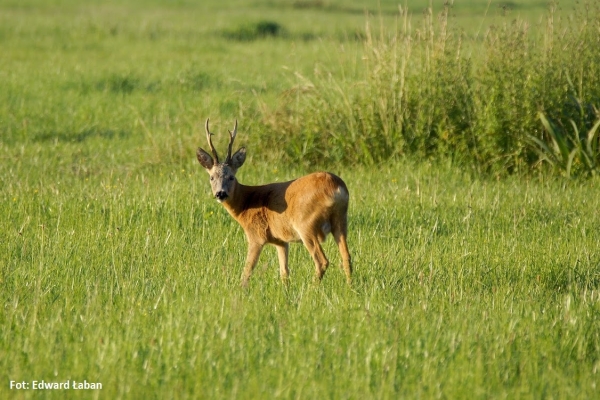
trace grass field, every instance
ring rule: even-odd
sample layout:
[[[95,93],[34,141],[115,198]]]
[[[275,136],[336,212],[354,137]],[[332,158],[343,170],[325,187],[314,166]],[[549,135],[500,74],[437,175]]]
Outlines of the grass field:
[[[600,192],[598,178],[565,179],[547,171],[533,174],[481,175],[449,158],[396,157],[369,167],[357,157],[356,163],[312,164],[281,157],[281,142],[264,124],[298,87],[326,71],[339,83],[361,76],[366,19],[363,2],[352,1],[163,2],[159,1],[91,2],[26,0],[0,3],[0,307],[0,398],[349,398],[599,398],[600,356]],[[206,146],[201,123],[210,116],[218,149],[224,151],[226,130],[236,117],[240,123],[238,144],[248,146],[248,160],[237,176],[245,185],[287,180],[321,167],[342,176],[350,189],[349,244],[355,267],[354,285],[347,287],[335,244],[330,238],[323,246],[333,264],[320,284],[313,283],[313,262],[301,244],[290,247],[290,286],[280,284],[275,250],[265,248],[247,291],[239,287],[246,246],[243,231],[211,196],[208,178],[194,157],[195,147]],[[548,9],[544,2],[524,1],[505,9],[492,2],[484,20],[481,2],[455,2],[451,18],[468,33],[476,50],[478,29],[518,17],[529,20],[535,28]],[[396,23],[397,2],[385,1],[370,10],[385,26]],[[70,383],[71,390],[33,390],[33,382]],[[427,2],[409,2],[415,27]],[[72,390],[73,382],[102,383],[102,390]],[[566,20],[575,2],[561,2],[559,12]]]

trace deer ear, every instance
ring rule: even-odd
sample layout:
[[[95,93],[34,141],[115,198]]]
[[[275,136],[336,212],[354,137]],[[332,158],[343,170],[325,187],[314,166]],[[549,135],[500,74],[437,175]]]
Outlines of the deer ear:
[[[231,158],[230,166],[234,169],[236,170],[242,166],[245,161],[246,157],[246,151],[245,147],[243,147],[236,151]]]
[[[212,169],[212,168],[214,164],[213,158],[205,151],[201,148],[197,148],[197,158],[199,162],[204,168],[208,170]]]

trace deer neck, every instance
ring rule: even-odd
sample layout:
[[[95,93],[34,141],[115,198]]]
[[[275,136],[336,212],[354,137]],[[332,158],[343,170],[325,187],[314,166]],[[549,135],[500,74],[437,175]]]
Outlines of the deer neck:
[[[237,219],[240,214],[246,210],[245,201],[248,197],[248,193],[251,188],[236,181],[235,187],[231,196],[224,201],[222,203],[226,209],[233,217]]]

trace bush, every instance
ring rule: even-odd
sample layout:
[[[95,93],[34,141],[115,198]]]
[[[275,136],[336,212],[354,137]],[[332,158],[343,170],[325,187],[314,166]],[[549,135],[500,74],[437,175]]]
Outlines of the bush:
[[[373,164],[408,155],[420,158],[448,158],[481,173],[505,174],[527,172],[540,168],[540,143],[551,143],[538,116],[541,112],[563,125],[576,118],[571,99],[575,96],[581,104],[600,104],[600,11],[583,5],[570,21],[555,20],[554,10],[550,10],[541,34],[532,34],[527,23],[517,20],[488,30],[480,42],[473,41],[462,32],[450,26],[447,7],[436,19],[430,9],[419,28],[414,29],[407,13],[402,14],[401,27],[390,33],[381,28],[377,36],[367,23],[363,54],[365,68],[358,80],[341,81],[330,74],[316,75],[286,93],[278,109],[263,112],[265,138],[277,137],[277,144],[291,162],[309,164],[320,163]]]
[[[285,35],[286,33],[285,29],[279,23],[272,21],[264,20],[259,22],[245,24],[233,29],[223,32],[223,36],[228,39],[239,41],[252,41],[272,37],[280,37]]]

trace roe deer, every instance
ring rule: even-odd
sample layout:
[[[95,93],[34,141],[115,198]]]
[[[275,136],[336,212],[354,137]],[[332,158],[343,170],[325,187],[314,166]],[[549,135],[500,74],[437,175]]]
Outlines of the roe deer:
[[[279,262],[281,279],[286,283],[289,277],[288,262],[288,248],[290,242],[302,242],[313,258],[316,270],[316,278],[320,280],[323,276],[329,263],[320,244],[328,234],[332,233],[339,248],[347,281],[351,283],[351,259],[347,245],[347,214],[349,199],[349,192],[343,180],[337,176],[327,172],[319,172],[310,174],[292,181],[255,186],[247,186],[238,182],[235,175],[246,159],[246,150],[243,146],[232,155],[232,146],[237,133],[237,119],[233,131],[228,131],[230,136],[227,155],[225,161],[221,163],[213,145],[208,118],[205,125],[206,135],[212,156],[200,147],[197,151],[198,162],[209,172],[212,192],[216,199],[221,202],[232,217],[243,227],[248,243],[248,252],[242,276],[242,285],[246,286],[264,245],[268,243],[276,246]]]

